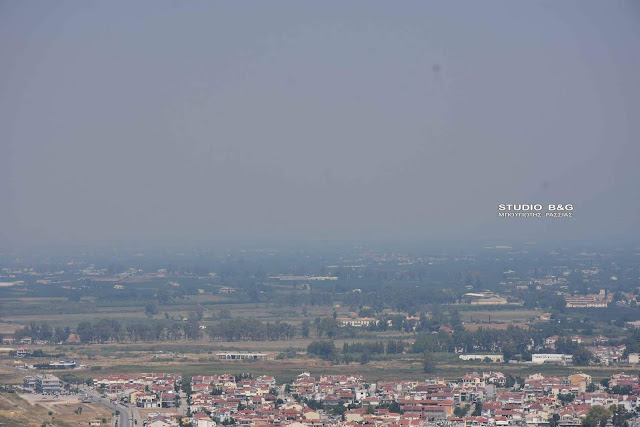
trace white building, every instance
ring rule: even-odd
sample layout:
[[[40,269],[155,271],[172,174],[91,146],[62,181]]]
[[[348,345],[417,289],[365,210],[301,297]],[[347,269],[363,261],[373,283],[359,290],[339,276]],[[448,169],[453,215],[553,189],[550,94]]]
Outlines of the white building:
[[[238,352],[223,352],[215,354],[219,360],[267,360],[267,354],[263,353]]]
[[[560,363],[565,364],[572,361],[572,355],[560,354],[532,354],[532,364],[556,363]]]
[[[342,326],[363,327],[368,327],[371,323],[376,324],[379,322],[374,318],[362,317],[364,318],[341,318],[337,319],[341,327]]]
[[[468,361],[472,360],[479,361],[484,361],[488,358],[492,362],[504,362],[504,357],[500,354],[463,354],[458,356],[462,360]]]

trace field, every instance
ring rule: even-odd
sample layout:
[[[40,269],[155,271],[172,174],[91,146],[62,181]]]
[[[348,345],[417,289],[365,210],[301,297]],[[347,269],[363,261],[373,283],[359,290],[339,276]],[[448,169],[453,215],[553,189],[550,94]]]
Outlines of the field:
[[[17,397],[13,394],[5,393],[0,393],[0,425],[15,426],[33,426],[40,427],[43,421],[50,419],[44,407],[32,407]]]
[[[64,402],[62,398],[55,401],[37,396],[26,395],[20,396],[14,393],[1,393],[0,394],[0,424],[10,426],[33,426],[40,427],[44,421],[53,422],[58,427],[76,427],[82,425],[87,425],[90,420],[96,419],[105,421],[102,425],[109,425],[111,413],[99,405],[77,403],[79,402],[74,398]],[[82,407],[82,411],[77,410]]]
[[[42,407],[45,409],[47,416],[50,411],[54,413],[50,416],[55,423],[60,426],[69,426],[88,425],[89,420],[110,420],[112,413],[100,404],[86,403],[82,403],[78,396],[62,396],[54,398],[50,396],[46,396],[31,394],[24,394],[19,396],[29,405],[25,408]]]
[[[0,323],[0,333],[13,333],[19,326],[35,322],[46,322],[53,327],[60,326],[76,325],[83,321],[93,321],[97,319],[115,319],[123,321],[140,320],[148,318],[145,313],[144,304],[131,306],[115,304],[111,306],[99,305],[90,299],[85,299],[78,303],[71,303],[61,298],[20,298],[1,300],[0,307],[3,313]],[[163,318],[166,312],[171,318],[182,318],[200,307],[203,312],[204,324],[207,325],[207,319],[226,309],[233,313],[233,317],[254,319],[264,321],[287,321],[293,323],[300,323],[302,316],[302,308],[277,307],[272,304],[258,303],[220,303],[219,297],[208,295],[190,295],[179,301],[166,305],[159,305],[155,318]],[[306,311],[307,317],[312,319],[318,316],[330,316],[333,312],[333,308],[325,306],[308,307]],[[345,315],[349,311],[344,309],[338,309],[338,314]]]

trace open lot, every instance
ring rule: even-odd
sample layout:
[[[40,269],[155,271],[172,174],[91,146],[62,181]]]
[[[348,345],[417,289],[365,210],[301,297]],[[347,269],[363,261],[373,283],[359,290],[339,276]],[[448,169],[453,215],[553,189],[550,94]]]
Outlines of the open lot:
[[[0,423],[9,426],[35,426],[40,427],[44,421],[52,421],[52,416],[48,415],[48,411],[45,407],[38,404],[31,404],[14,393],[10,393],[0,392]]]

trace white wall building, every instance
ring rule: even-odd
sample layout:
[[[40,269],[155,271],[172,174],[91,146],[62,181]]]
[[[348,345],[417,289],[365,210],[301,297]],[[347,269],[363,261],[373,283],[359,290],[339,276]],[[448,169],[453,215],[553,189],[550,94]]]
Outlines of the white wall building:
[[[492,362],[504,362],[504,357],[500,354],[463,354],[459,355],[459,359],[467,361],[472,360],[483,361],[488,358]]]
[[[560,354],[532,354],[532,364],[557,363],[561,363],[565,364],[572,361],[572,355]]]

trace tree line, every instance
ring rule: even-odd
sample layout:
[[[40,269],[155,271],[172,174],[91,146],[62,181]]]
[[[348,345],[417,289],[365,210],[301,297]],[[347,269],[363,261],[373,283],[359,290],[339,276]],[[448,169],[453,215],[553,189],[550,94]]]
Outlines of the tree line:
[[[224,320],[218,325],[202,326],[199,321],[200,316],[194,312],[185,321],[175,321],[171,319],[147,319],[139,321],[124,322],[117,319],[102,319],[95,321],[81,321],[73,331],[82,343],[88,343],[174,341],[182,339],[193,340],[198,340],[202,338],[205,331],[210,340],[237,341],[244,341],[291,340],[299,333],[298,328],[286,322],[261,322],[257,320],[244,320],[240,319]],[[53,328],[44,322],[31,322],[31,324],[19,329],[13,334],[14,338],[19,339],[30,337],[34,340],[39,340],[56,343],[65,342],[72,333],[71,327],[59,327]]]
[[[361,364],[369,363],[372,355],[396,354],[404,351],[406,343],[400,340],[390,340],[385,343],[382,341],[359,343],[344,343],[341,353],[335,346],[334,342],[330,340],[316,340],[307,346],[307,353],[335,363],[348,363],[359,360]]]
[[[286,322],[277,321],[273,323],[269,322],[264,323],[258,320],[246,319],[223,320],[219,325],[207,326],[207,334],[211,340],[238,341],[260,341],[289,340],[293,339],[297,332],[297,328]]]
[[[66,341],[71,333],[71,329],[68,327],[61,327],[59,326],[54,328],[46,322],[38,322],[32,321],[30,324],[22,328],[16,330],[13,334],[13,338],[20,340],[29,336],[33,340],[40,340],[50,342],[62,342]]]
[[[491,330],[480,328],[476,331],[457,330],[452,333],[443,331],[433,334],[418,334],[411,350],[413,353],[436,352],[462,352],[467,353],[480,352],[503,353],[506,359],[511,359],[517,356],[524,358],[530,358],[530,350],[544,343],[544,337],[539,333],[510,325],[506,330]]]

